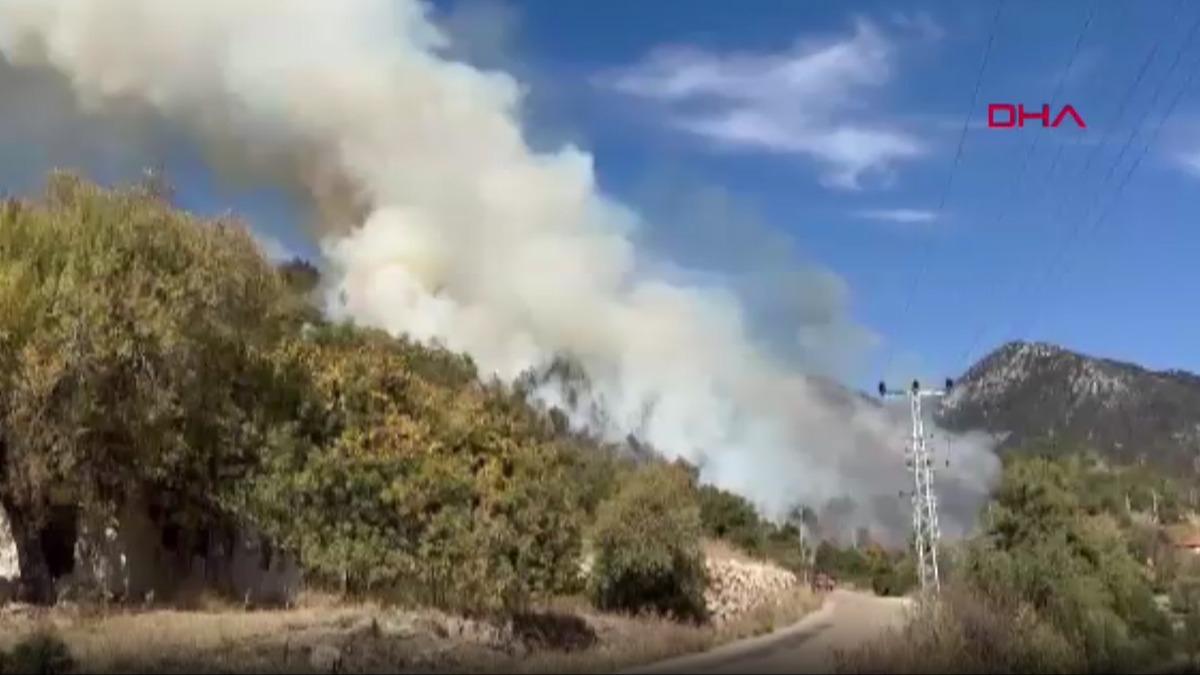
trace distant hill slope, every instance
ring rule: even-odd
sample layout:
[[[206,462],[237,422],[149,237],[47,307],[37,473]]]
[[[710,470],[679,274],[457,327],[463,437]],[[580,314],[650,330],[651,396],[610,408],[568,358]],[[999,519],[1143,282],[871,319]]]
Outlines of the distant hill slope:
[[[1142,460],[1173,470],[1200,471],[1200,376],[1179,370],[1157,372],[1129,363],[1087,356],[1045,343],[1011,342],[1000,347],[967,370],[935,415],[939,423],[952,430],[981,429],[1003,436],[1002,451],[1035,439],[1046,439],[1064,449],[1082,442],[1117,461],[1132,462]]]

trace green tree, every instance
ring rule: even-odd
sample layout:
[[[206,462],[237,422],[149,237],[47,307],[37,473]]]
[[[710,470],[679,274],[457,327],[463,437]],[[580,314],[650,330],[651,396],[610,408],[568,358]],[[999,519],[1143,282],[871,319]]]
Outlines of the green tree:
[[[280,420],[269,356],[283,329],[288,309],[278,274],[261,258],[251,236],[237,222],[203,222],[171,208],[153,192],[137,188],[109,192],[69,174],[54,174],[41,201],[7,201],[0,210],[0,495],[16,539],[25,596],[36,601],[50,600],[50,571],[38,538],[53,506],[111,510],[128,494],[140,491],[174,495],[178,518],[192,518],[209,509],[216,487],[239,476]]]
[[[1006,467],[985,523],[985,536],[970,545],[962,571],[969,583],[995,602],[1023,602],[1081,648],[1092,668],[1124,667],[1164,646],[1171,632],[1165,617],[1157,610],[1148,583],[1138,563],[1130,556],[1128,545],[1115,520],[1107,516],[1090,516],[1079,506],[1079,468],[1068,462],[1036,458],[1015,460]]]
[[[53,630],[43,630],[37,631],[23,639],[15,645],[10,656],[0,655],[0,673],[33,673],[39,675],[64,675],[74,672],[77,664],[67,645]]]
[[[702,531],[700,511],[690,477],[676,467],[651,463],[630,477],[613,498],[601,505],[593,536],[595,557],[591,594],[598,608],[631,611],[649,609],[686,619],[702,619],[705,614],[703,593],[707,583],[700,542]]]
[[[769,526],[761,520],[754,505],[743,497],[710,485],[704,485],[699,488],[698,493],[702,521],[706,532],[712,537],[727,540],[753,555],[763,552],[767,541]]]
[[[1181,566],[1181,570],[1172,588],[1170,597],[1172,609],[1184,617],[1180,639],[1181,645],[1194,665],[1200,657],[1200,561],[1189,560]]]
[[[518,608],[532,596],[564,589],[576,579],[579,562],[580,526],[569,457],[554,442],[547,423],[514,393],[497,384],[478,383],[472,363],[458,355],[370,331],[334,326],[310,331],[306,337],[290,341],[278,358],[311,376],[310,407],[302,420],[304,442],[278,446],[236,499],[239,507],[299,557],[315,577],[354,593],[374,591],[404,592],[419,601],[473,609]]]

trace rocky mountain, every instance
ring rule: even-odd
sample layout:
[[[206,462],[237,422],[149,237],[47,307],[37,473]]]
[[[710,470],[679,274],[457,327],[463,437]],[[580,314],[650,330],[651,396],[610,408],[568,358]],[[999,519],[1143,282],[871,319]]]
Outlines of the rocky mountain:
[[[1180,370],[1151,371],[1134,364],[1084,355],[1045,343],[1009,342],[970,367],[935,413],[938,423],[952,430],[983,429],[1002,438],[1001,450],[1010,449],[1032,441],[1046,441],[1048,447],[1066,450],[1086,446],[1121,462],[1144,461],[1177,471],[1200,472],[1200,376]]]

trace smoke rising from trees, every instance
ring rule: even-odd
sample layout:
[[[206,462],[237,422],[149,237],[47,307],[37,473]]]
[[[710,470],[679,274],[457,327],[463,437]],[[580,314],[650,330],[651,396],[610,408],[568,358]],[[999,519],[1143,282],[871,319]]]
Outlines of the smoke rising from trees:
[[[589,377],[588,396],[606,415],[600,432],[620,438],[633,433],[664,453],[700,464],[703,479],[748,496],[774,516],[797,503],[820,504],[847,494],[858,504],[849,520],[904,536],[897,491],[907,486],[903,455],[907,411],[889,411],[811,377],[804,358],[769,348],[754,331],[746,302],[718,278],[664,274],[664,261],[641,250],[637,233],[648,226],[636,212],[598,189],[591,156],[570,145],[550,153],[532,151],[520,123],[521,86],[506,73],[481,70],[449,59],[447,39],[417,2],[382,0],[352,2],[215,0],[186,4],[134,0],[0,0],[0,55],[14,71],[52,70],[69,82],[79,109],[109,115],[151,115],[172,131],[186,133],[227,176],[284,187],[310,205],[324,257],[328,313],[470,353],[484,373],[509,379],[564,355],[579,363]],[[968,527],[999,466],[986,441],[956,437],[943,525],[950,534]],[[862,330],[834,312],[848,339],[861,340]],[[565,400],[552,380],[538,394],[551,403]],[[814,284],[812,294],[826,293],[830,284]]]

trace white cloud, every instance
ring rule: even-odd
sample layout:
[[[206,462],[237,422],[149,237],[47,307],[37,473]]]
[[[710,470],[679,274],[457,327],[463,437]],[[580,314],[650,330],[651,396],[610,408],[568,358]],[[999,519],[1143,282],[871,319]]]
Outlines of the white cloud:
[[[928,40],[939,40],[947,35],[945,29],[926,11],[920,11],[911,13],[896,11],[891,16],[893,23],[904,29],[916,32],[922,37]]]
[[[904,224],[915,224],[932,222],[937,219],[937,215],[934,211],[919,209],[896,208],[894,209],[883,209],[865,210],[857,212],[858,216],[869,219]]]
[[[663,105],[673,126],[728,147],[808,156],[822,166],[821,180],[824,185],[845,189],[860,189],[864,175],[874,173],[888,179],[897,162],[923,155],[925,145],[907,131],[873,117],[865,104],[872,91],[880,89],[891,80],[895,50],[892,44],[872,22],[860,18],[851,34],[832,40],[798,42],[793,48],[777,53],[716,53],[692,47],[657,48],[639,63],[601,78],[601,82],[614,90]]]
[[[1177,163],[1187,172],[1197,177],[1200,177],[1200,150],[1187,153],[1181,153],[1176,156]]]

